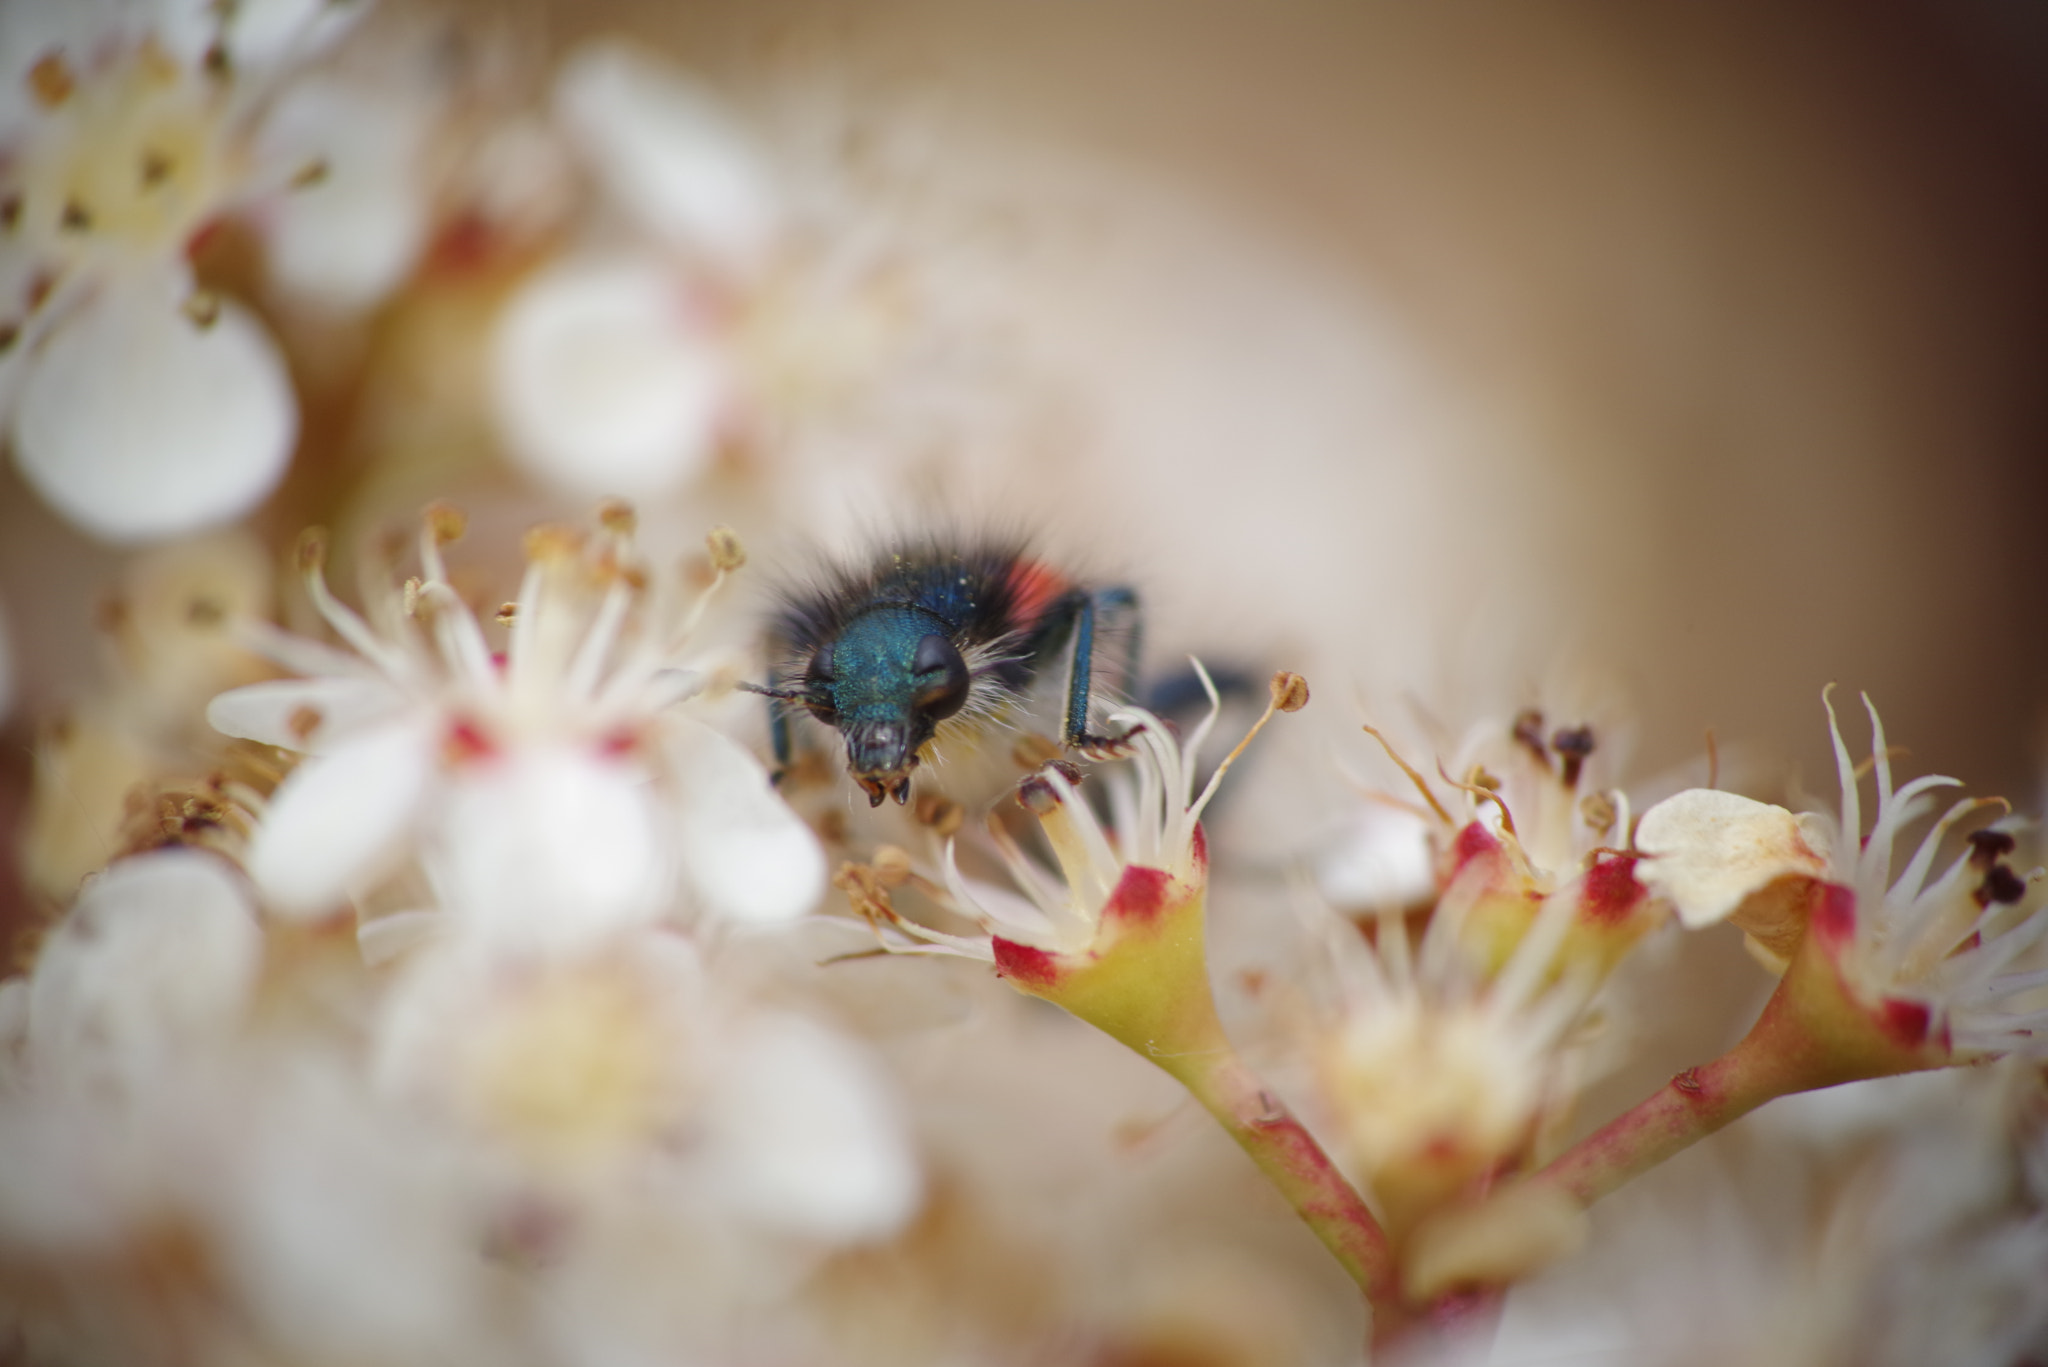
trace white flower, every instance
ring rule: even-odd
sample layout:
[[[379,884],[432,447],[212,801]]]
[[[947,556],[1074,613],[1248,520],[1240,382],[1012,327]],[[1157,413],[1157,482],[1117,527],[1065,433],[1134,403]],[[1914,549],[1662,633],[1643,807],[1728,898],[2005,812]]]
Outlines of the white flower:
[[[1464,1188],[1527,1158],[1544,1124],[1562,1115],[1584,1079],[1570,1046],[1600,979],[1601,965],[1565,953],[1579,905],[1569,891],[1550,896],[1496,972],[1466,953],[1467,919],[1485,902],[1484,879],[1456,878],[1435,906],[1419,946],[1413,945],[1404,915],[1378,917],[1370,940],[1348,919],[1327,917],[1327,958],[1337,978],[1335,1016],[1310,1039],[1319,1102],[1340,1148],[1396,1225],[1403,1224]]]
[[[172,849],[123,860],[87,882],[72,910],[50,932],[25,987],[8,987],[25,992],[24,1063],[32,1077],[74,1084],[113,1082],[134,1090],[173,1068],[182,1055],[197,1053],[237,1031],[254,990],[263,949],[254,906],[242,879],[222,860],[196,850]]]
[[[898,917],[870,879],[837,880],[893,950],[957,955],[996,963],[1007,974],[1032,975],[1031,964],[1073,963],[1108,945],[1125,919],[1149,921],[1171,908],[1200,903],[1207,886],[1208,858],[1199,818],[1219,785],[1227,761],[1198,796],[1192,788],[1198,751],[1217,718],[1216,694],[1211,689],[1212,709],[1183,747],[1159,719],[1136,707],[1113,711],[1107,719],[1133,754],[1129,762],[1101,771],[1111,813],[1107,824],[1077,790],[1078,775],[1058,762],[1046,765],[1018,786],[1018,799],[1036,816],[1059,865],[1050,871],[1028,856],[993,822],[987,830],[1017,892],[962,876],[951,840],[944,851],[944,882],[958,911],[979,921],[986,935],[961,937]]]
[[[209,229],[232,214],[253,217],[281,281],[297,292],[353,307],[395,285],[424,240],[424,203],[403,148],[413,131],[385,103],[373,109],[331,87],[291,88],[298,71],[341,32],[361,7],[294,0],[256,0],[212,10],[164,0],[151,5],[14,5],[0,30],[0,357],[0,420],[25,479],[66,518],[104,540],[171,537],[241,516],[280,480],[297,439],[298,415],[288,373],[272,339],[251,312],[196,285],[189,253]]]
[[[479,1144],[486,1161],[514,1183],[573,1210],[599,1210],[623,1192],[673,1202],[680,1220],[833,1243],[869,1240],[891,1233],[916,1209],[921,1184],[909,1141],[873,1063],[849,1041],[807,1017],[743,1002],[716,990],[688,942],[673,933],[649,930],[628,933],[573,956],[507,953],[465,938],[434,947],[407,967],[379,1027],[376,1070],[385,1087]]]
[[[733,741],[679,708],[704,689],[704,678],[678,659],[705,599],[678,620],[666,581],[650,578],[634,558],[630,515],[615,507],[596,537],[548,527],[528,535],[528,569],[517,600],[499,611],[510,635],[501,653],[448,581],[439,545],[459,532],[459,518],[444,509],[430,514],[419,552],[424,576],[371,601],[368,622],[327,591],[316,551],[305,559],[309,592],[352,652],[268,631],[256,643],[308,677],[241,688],[215,699],[208,717],[224,731],[309,754],[278,790],[251,841],[249,870],[269,902],[289,915],[325,914],[417,854],[449,915],[466,927],[529,942],[573,940],[670,914],[679,886],[690,888],[702,910],[742,920],[783,920],[808,911],[823,883],[823,857],[814,837],[771,789],[761,764]]]
[[[1831,702],[1827,704],[1841,787],[1842,809],[1827,875],[1809,930],[1834,961],[1851,991],[1898,1033],[1945,1046],[1961,1057],[2041,1050],[2048,1022],[2048,969],[2038,952],[2048,934],[2048,912],[2004,860],[2015,849],[2014,837],[1995,827],[1973,833],[1965,850],[1937,874],[1936,863],[1944,839],[1959,820],[1998,801],[1964,798],[1951,805],[1925,834],[1895,877],[1893,870],[1905,828],[1934,807],[1929,793],[1959,781],[1929,774],[1894,790],[1883,724],[1866,695],[1864,702],[1870,718],[1877,803],[1870,831],[1862,832],[1858,774],[1840,734]]]
[[[870,414],[910,411],[920,443],[952,397],[947,382],[962,366],[959,339],[921,346],[939,332],[931,303],[942,257],[959,251],[957,231],[921,248],[909,244],[904,215],[876,201],[874,177],[851,176],[843,152],[846,118],[824,114],[810,139],[829,147],[805,157],[802,136],[779,138],[773,150],[711,88],[647,50],[620,39],[593,39],[568,54],[554,86],[554,119],[599,191],[588,236],[519,285],[499,322],[491,359],[492,405],[510,455],[537,478],[581,496],[655,497],[696,479],[719,451],[809,441],[810,489],[832,482]]]
[[[1932,793],[1958,780],[1924,775],[1895,790],[1882,723],[1868,698],[1877,804],[1871,829],[1863,832],[1859,776],[1824,693],[1840,780],[1841,816],[1801,815],[1735,795],[1697,790],[1678,794],[1645,814],[1639,832],[1644,878],[1673,900],[1690,926],[1728,917],[1744,928],[1779,972],[1810,941],[1854,1003],[1898,1048],[1964,1058],[2032,1049],[2048,1022],[2048,971],[2040,949],[2048,940],[2048,916],[2006,860],[2017,842],[1997,825],[1971,833],[1964,850],[1937,872],[1942,845],[1960,820],[2001,800],[1965,798],[1954,803],[1931,825],[1894,874],[1906,830],[1933,809]]]

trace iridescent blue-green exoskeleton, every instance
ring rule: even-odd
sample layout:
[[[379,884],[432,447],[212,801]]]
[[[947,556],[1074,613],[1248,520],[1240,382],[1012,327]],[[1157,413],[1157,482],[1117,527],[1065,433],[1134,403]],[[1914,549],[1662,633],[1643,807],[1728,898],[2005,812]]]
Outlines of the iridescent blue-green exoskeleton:
[[[777,665],[767,687],[749,687],[770,697],[776,758],[785,769],[791,758],[790,718],[799,710],[838,730],[845,739],[849,770],[873,804],[909,798],[911,772],[931,753],[943,723],[965,728],[1000,717],[1060,660],[1068,661],[1062,741],[1092,756],[1121,752],[1118,740],[1090,731],[1089,711],[1099,664],[1108,663],[1116,686],[1127,686],[1136,648],[1138,601],[1128,588],[1090,588],[1012,547],[928,542],[890,550],[864,565],[838,570],[819,586],[791,598],[770,628]]]

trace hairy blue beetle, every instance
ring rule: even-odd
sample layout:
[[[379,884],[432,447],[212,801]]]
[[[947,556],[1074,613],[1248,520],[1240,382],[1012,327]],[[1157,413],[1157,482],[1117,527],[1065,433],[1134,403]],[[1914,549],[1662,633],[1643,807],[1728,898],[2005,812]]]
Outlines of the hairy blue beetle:
[[[785,770],[791,759],[790,717],[800,710],[843,733],[850,771],[875,807],[892,795],[900,805],[909,798],[911,772],[929,755],[942,723],[985,723],[1008,710],[1063,656],[1069,663],[1062,732],[1065,745],[1095,756],[1122,753],[1118,739],[1088,729],[1098,655],[1113,666],[1115,684],[1126,687],[1136,651],[1138,601],[1127,588],[1089,588],[1013,546],[931,541],[890,549],[866,565],[842,567],[817,586],[791,597],[769,630],[777,663],[767,686],[743,685],[770,698],[776,759]]]

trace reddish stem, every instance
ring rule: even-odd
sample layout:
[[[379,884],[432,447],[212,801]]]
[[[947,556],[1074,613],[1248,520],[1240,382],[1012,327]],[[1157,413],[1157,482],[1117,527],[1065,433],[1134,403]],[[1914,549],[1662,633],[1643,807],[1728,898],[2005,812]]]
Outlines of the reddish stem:
[[[1374,1215],[1309,1132],[1228,1047],[1200,1054],[1154,1060],[1177,1078],[1234,1139],[1363,1290],[1374,1311],[1374,1339],[1381,1340],[1413,1321],[1402,1300],[1395,1262],[1385,1234]]]
[[[1747,1036],[1712,1063],[1683,1070],[1656,1093],[1583,1140],[1527,1180],[1566,1191],[1584,1207],[1776,1097],[1901,1070],[1898,1066],[1876,1066],[1856,1051],[1842,1049],[1826,1028],[1820,1028],[1789,973]]]

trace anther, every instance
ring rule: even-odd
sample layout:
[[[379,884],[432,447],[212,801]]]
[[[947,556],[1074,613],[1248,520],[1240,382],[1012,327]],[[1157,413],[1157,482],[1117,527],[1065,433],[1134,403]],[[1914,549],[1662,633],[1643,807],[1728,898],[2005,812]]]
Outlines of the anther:
[[[911,879],[912,863],[909,853],[900,847],[892,845],[882,845],[875,850],[870,863],[876,881],[884,888],[900,888]]]
[[[737,570],[745,564],[747,558],[745,548],[738,535],[732,528],[721,525],[712,529],[706,536],[706,546],[712,563],[717,570],[729,573]]]
[[[1987,868],[1995,866],[1999,860],[2013,853],[2016,847],[2016,839],[2008,832],[1989,827],[1973,832],[1966,839],[1971,848],[1970,859],[1977,866]]]
[[[208,46],[202,58],[202,69],[208,77],[224,81],[232,77],[232,59],[226,43],[219,39]]]
[[[90,230],[92,223],[91,214],[85,205],[77,199],[68,199],[63,207],[59,222],[61,229],[68,232],[84,233]]]
[[[310,705],[301,705],[292,712],[287,721],[287,730],[303,748],[324,721],[324,716],[320,710]]]
[[[1520,711],[1514,719],[1512,730],[1513,738],[1548,768],[1549,756],[1542,737],[1544,716],[1540,710],[1531,708]]]
[[[295,545],[294,556],[296,565],[301,573],[318,572],[324,568],[328,550],[328,538],[326,529],[315,526],[307,528],[301,532]]]
[[[306,189],[320,184],[328,178],[330,171],[329,163],[323,158],[315,158],[302,166],[294,173],[289,182],[289,188],[296,190]]]
[[[211,291],[203,289],[195,289],[185,298],[180,311],[196,326],[202,329],[210,329],[218,320],[221,310],[221,302],[218,296]]]
[[[577,529],[556,523],[545,523],[529,529],[523,537],[522,548],[528,560],[535,562],[560,561],[574,558],[581,551],[582,535]]]
[[[1567,788],[1576,788],[1585,761],[1595,749],[1595,740],[1591,726],[1559,728],[1551,737],[1551,748],[1562,760],[1562,780]]]
[[[39,59],[28,72],[28,86],[34,98],[44,109],[54,109],[66,102],[75,90],[75,78],[61,52],[51,52]]]
[[[518,606],[516,602],[509,601],[502,604],[495,613],[495,621],[503,627],[510,628],[514,625],[518,614]]]
[[[11,351],[19,339],[21,330],[19,325],[14,323],[0,324],[0,355],[4,355]]]
[[[931,830],[941,838],[950,838],[960,830],[964,823],[964,809],[956,802],[933,793],[924,793],[919,796],[913,808],[914,819],[921,825]]]
[[[2026,883],[2014,873],[2008,865],[2000,863],[1992,866],[1987,872],[1983,882],[1975,894],[1979,906],[1987,906],[1991,904],[2012,905],[2022,900],[2026,893]]]
[[[1588,829],[1596,835],[1604,835],[1612,829],[1618,817],[1618,808],[1610,795],[1597,792],[1584,795],[1579,804],[1579,811]]]
[[[220,599],[210,595],[200,594],[191,598],[186,605],[186,620],[189,625],[202,628],[215,628],[227,617],[227,609]]]
[[[457,507],[445,502],[434,502],[424,510],[423,519],[426,527],[437,545],[448,545],[460,539],[466,530],[466,517]]]
[[[140,179],[144,187],[152,188],[162,185],[169,177],[173,167],[172,159],[159,149],[148,148],[143,151],[140,161]]]
[[[0,228],[11,233],[20,221],[22,210],[22,196],[18,193],[9,193],[0,197]]]
[[[1310,700],[1309,685],[1304,677],[1291,671],[1279,671],[1274,674],[1270,682],[1270,695],[1273,706],[1280,712],[1291,713],[1301,710]]]
[[[1035,816],[1043,817],[1056,809],[1061,801],[1058,791],[1042,774],[1034,774],[1019,783],[1015,796],[1019,805]]]
[[[596,516],[600,525],[606,530],[620,536],[630,536],[637,528],[637,515],[632,504],[622,499],[606,499],[598,505]]]

